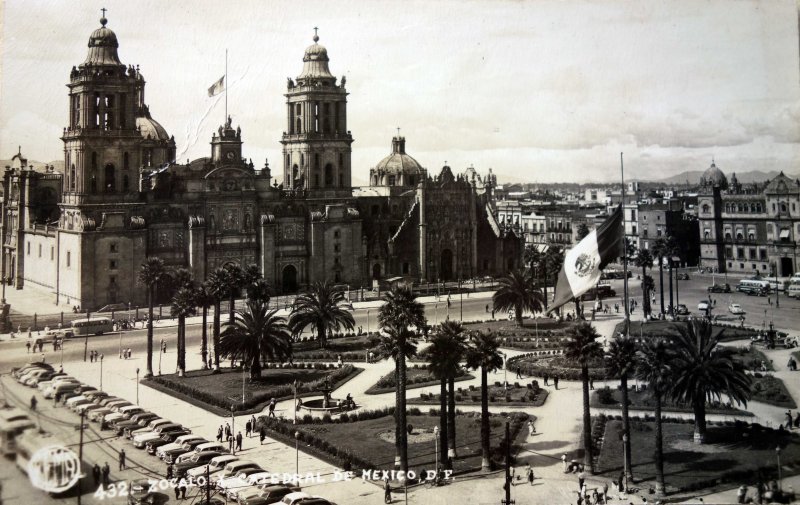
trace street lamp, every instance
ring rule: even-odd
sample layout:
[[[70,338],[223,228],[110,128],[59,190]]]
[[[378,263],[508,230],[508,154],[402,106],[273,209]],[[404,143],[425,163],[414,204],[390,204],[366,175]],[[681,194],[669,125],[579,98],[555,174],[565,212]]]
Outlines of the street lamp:
[[[627,491],[628,485],[628,471],[627,450],[628,438],[627,434],[623,434],[622,440],[623,442],[623,457],[624,463],[623,467],[625,478],[625,488]]]
[[[297,398],[298,380],[295,380],[293,384],[294,388],[294,411],[293,424],[297,424],[297,412],[298,408],[297,403]]]
[[[235,441],[235,419],[234,415],[235,411],[235,407],[232,403],[230,407],[231,413],[231,442],[229,442],[231,449],[232,454],[235,455],[236,446]]]
[[[295,431],[294,435],[295,439],[296,455],[296,475],[299,475],[299,443],[300,433],[299,431]]]
[[[438,325],[438,303],[435,303],[435,325]]]
[[[164,345],[160,346],[159,361],[159,366],[158,371],[159,377],[161,374],[161,366],[162,356],[164,352],[164,347],[162,346]]]
[[[782,480],[781,459],[780,461],[781,449],[779,445],[778,447],[776,447],[777,464],[778,476],[778,487],[782,492],[781,480]]]
[[[136,371],[136,403],[138,406],[139,402],[139,376],[140,370],[137,366]]]
[[[435,470],[438,476],[439,460],[439,433],[440,431],[439,426],[434,426],[433,431],[434,431],[435,439]]]
[[[103,383],[103,364],[104,354],[101,353],[99,357],[100,357],[100,388],[101,392],[103,388],[102,381]]]
[[[370,332],[370,311],[368,308],[367,313],[367,334],[371,333]]]
[[[499,354],[501,354],[503,358],[504,378],[504,390],[507,390],[507,372],[506,361],[507,357],[506,353],[502,352]]]

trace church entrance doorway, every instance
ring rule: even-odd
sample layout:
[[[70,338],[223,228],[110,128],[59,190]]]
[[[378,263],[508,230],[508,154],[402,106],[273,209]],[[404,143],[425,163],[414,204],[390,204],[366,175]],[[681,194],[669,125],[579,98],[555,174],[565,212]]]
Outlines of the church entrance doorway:
[[[283,269],[282,276],[282,288],[284,293],[291,293],[296,292],[298,287],[297,280],[297,270],[294,265],[288,265]]]
[[[445,249],[441,251],[440,273],[441,273],[440,278],[443,281],[448,281],[453,279],[453,252],[449,249]]]
[[[780,259],[781,263],[781,274],[779,275],[786,276],[790,276],[794,274],[794,270],[792,260],[792,258],[787,257],[783,257]]]
[[[377,263],[373,265],[372,272],[372,278],[375,279],[380,279],[381,277],[381,264]]]

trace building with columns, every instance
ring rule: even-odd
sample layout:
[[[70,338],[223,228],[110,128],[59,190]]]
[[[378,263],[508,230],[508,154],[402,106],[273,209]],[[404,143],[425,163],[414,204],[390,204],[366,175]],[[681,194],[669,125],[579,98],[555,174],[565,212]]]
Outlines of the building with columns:
[[[169,268],[187,267],[199,282],[225,264],[254,265],[279,293],[292,293],[315,281],[328,280],[352,287],[371,287],[374,280],[401,275],[424,282],[503,274],[520,265],[522,237],[496,222],[493,195],[495,176],[480,177],[473,167],[457,175],[446,165],[434,177],[405,151],[405,137],[394,137],[390,154],[371,169],[369,187],[352,188],[351,147],[354,139],[347,126],[347,94],[345,77],[338,79],[330,72],[328,54],[315,33],[314,43],[305,50],[301,74],[286,83],[286,131],[281,135],[283,182],[275,180],[267,160],[259,168],[243,154],[245,134],[230,116],[211,137],[209,156],[184,163],[175,162],[175,139],[153,118],[145,101],[145,79],[137,66],[121,63],[117,38],[104,16],[90,38],[86,60],[71,70],[68,85],[69,113],[63,135],[65,173],[34,173],[24,167],[7,167],[3,179],[2,233],[4,244],[1,275],[18,289],[42,289],[54,294],[54,301],[93,310],[116,304],[144,305],[147,291],[136,279],[145,257],[161,257]],[[159,301],[167,301],[172,293],[162,290]]]

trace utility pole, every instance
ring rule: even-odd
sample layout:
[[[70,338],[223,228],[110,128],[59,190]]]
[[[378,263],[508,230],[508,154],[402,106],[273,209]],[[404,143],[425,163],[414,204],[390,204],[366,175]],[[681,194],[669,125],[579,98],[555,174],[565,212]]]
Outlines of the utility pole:
[[[78,470],[79,476],[77,483],[77,504],[81,505],[81,498],[82,492],[81,488],[82,480],[81,482],[82,474],[81,476],[83,461],[83,443],[84,425],[85,411],[82,411],[80,417],[80,426],[79,449],[79,466]]]
[[[206,503],[211,503],[210,500],[210,493],[211,489],[210,478],[210,463],[206,463],[206,483],[205,487],[206,495]]]
[[[505,427],[505,484],[504,488],[505,492],[505,500],[503,501],[503,505],[512,505],[510,488],[511,486],[511,472],[510,437],[510,425],[507,420]]]

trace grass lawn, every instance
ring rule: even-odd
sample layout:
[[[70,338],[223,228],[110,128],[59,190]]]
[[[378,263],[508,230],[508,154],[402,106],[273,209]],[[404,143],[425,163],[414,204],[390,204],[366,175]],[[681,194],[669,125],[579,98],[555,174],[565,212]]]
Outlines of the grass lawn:
[[[621,402],[622,393],[619,389],[606,387],[592,392],[590,403],[592,407],[605,409],[610,408],[621,408],[622,400]],[[654,403],[651,395],[648,390],[637,391],[633,390],[629,390],[628,397],[630,404],[630,408],[637,409],[652,410]],[[732,414],[746,416],[752,416],[752,413],[742,410],[734,408],[729,408],[722,404],[717,403],[713,404],[708,404],[706,412],[709,414]],[[661,407],[666,412],[693,412],[691,406],[669,403]]]
[[[682,323],[669,321],[658,321],[640,322],[632,321],[630,324],[630,335],[636,337],[644,337],[667,336],[676,334],[675,325]],[[734,326],[729,326],[714,324],[713,336],[719,335],[722,331],[721,341],[748,339],[758,333],[756,330]],[[614,331],[614,336],[622,332],[624,328],[623,323],[618,323]]]
[[[784,468],[783,476],[793,473],[786,468],[800,464],[800,437],[770,429],[752,429],[744,423],[731,426],[708,426],[707,443],[700,445],[693,444],[693,424],[664,422],[663,427],[663,436],[665,480],[668,492],[697,490],[721,484],[724,489],[741,484],[754,485],[759,476],[759,471],[765,472],[764,477],[775,478],[776,468],[776,447],[781,447],[781,461]],[[654,457],[655,437],[655,423],[633,419],[631,429],[632,469],[636,483],[645,480],[654,487],[655,473]],[[604,439],[598,462],[599,473],[608,478],[618,478],[623,466],[622,421],[611,420],[606,423]]]
[[[759,373],[753,375],[752,396],[753,400],[788,409],[793,409],[797,407],[796,403],[786,388],[782,380],[771,375],[767,375],[763,376]]]
[[[314,435],[368,463],[373,469],[392,469],[394,465],[395,448],[394,441],[394,416],[384,416],[374,419],[347,423],[307,424],[300,425],[298,429]],[[439,422],[439,416],[421,415],[409,415],[406,422],[414,427],[408,445],[409,468],[417,471],[435,468],[435,437],[433,429]],[[471,471],[481,468],[480,423],[480,416],[463,414],[456,417],[456,440],[457,456],[454,462],[454,471],[459,472]],[[504,436],[505,417],[494,415],[491,419],[491,443],[493,450],[497,449]],[[518,437],[527,435],[526,429],[520,429]]]
[[[540,406],[544,403],[548,395],[548,391],[540,388],[535,393],[533,389],[519,383],[509,384],[507,390],[501,383],[489,384],[489,406],[494,408],[498,405],[535,407]],[[479,387],[470,386],[468,389],[456,388],[455,400],[458,405],[481,405],[481,391]],[[408,404],[421,405],[440,405],[440,394],[431,394],[408,400]]]
[[[367,353],[375,348],[379,343],[379,338],[377,334],[364,334],[360,335],[348,335],[327,340],[326,346],[321,349],[317,340],[303,340],[293,343],[293,360],[298,361],[319,360],[332,361],[336,361],[340,354],[345,361],[363,361]]]
[[[174,374],[156,376],[143,382],[148,385],[216,413],[230,413],[230,404],[234,405],[239,413],[251,413],[260,412],[272,398],[283,399],[293,396],[293,384],[296,379],[299,383],[298,396],[307,396],[319,394],[318,389],[328,379],[334,389],[364,370],[347,365],[341,368],[330,368],[319,365],[315,368],[300,368],[298,364],[296,368],[273,368],[262,370],[260,380],[252,381],[246,376],[245,389],[245,401],[242,405],[242,371],[233,369],[221,369],[222,373],[215,374],[210,370],[197,370],[187,372],[185,377],[181,378]]]
[[[435,377],[424,367],[417,365],[413,365],[407,368],[407,384],[406,389],[412,389],[441,384],[439,379]],[[395,391],[395,383],[394,370],[382,377],[372,386],[364,394],[380,394]],[[463,371],[461,376],[455,378],[456,382],[473,379],[474,376]]]
[[[528,354],[516,356],[508,360],[506,366],[509,371],[515,371],[519,369],[524,376],[541,377],[548,376],[551,380],[555,377],[567,380],[581,380],[581,369],[577,361],[572,360],[562,355],[552,353],[548,355],[534,355]],[[601,357],[589,361],[589,374],[591,379],[606,379],[605,362]]]
[[[768,371],[774,371],[772,360],[767,357],[763,352],[751,346],[749,350],[743,347],[736,349],[736,353],[731,356],[733,360],[741,362],[747,370],[760,371],[762,363],[764,363]]]

